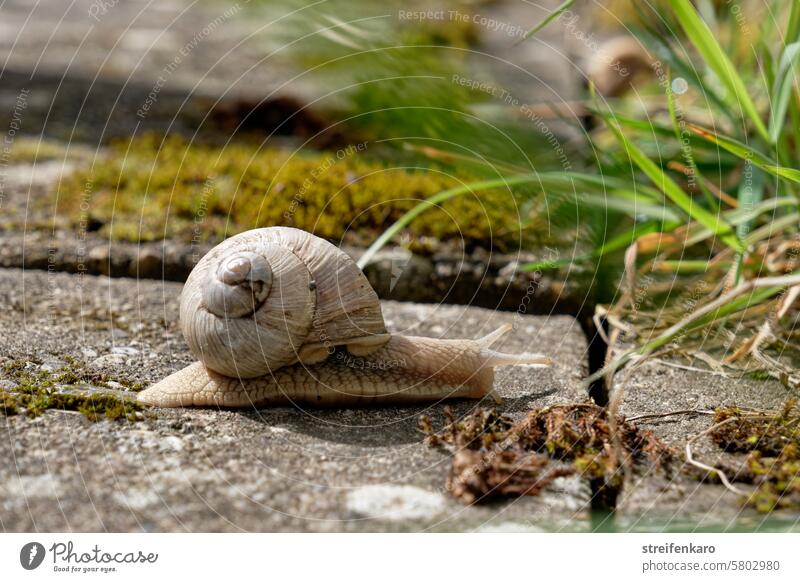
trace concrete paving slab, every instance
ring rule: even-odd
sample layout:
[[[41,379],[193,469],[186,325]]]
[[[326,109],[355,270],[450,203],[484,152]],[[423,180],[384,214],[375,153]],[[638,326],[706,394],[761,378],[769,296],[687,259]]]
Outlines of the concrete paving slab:
[[[638,478],[626,492],[616,522],[620,529],[652,529],[660,531],[666,528],[685,530],[738,530],[798,527],[797,515],[763,515],[743,507],[741,498],[720,485],[700,482],[680,474],[670,481],[662,475],[649,474]],[[693,366],[688,362],[654,360],[643,364],[626,385],[621,412],[628,418],[687,410],[712,411],[716,408],[734,406],[776,409],[794,395],[777,380],[755,380],[747,377],[733,378],[701,369],[702,364]],[[680,414],[662,418],[644,419],[636,424],[644,429],[651,430],[665,442],[683,453],[688,440],[712,426],[712,417],[707,414]],[[708,438],[701,438],[692,444],[693,456],[713,466],[740,467],[746,455],[724,453]]]
[[[49,411],[37,418],[0,416],[0,454],[7,461],[0,466],[0,526],[7,531],[367,531],[585,529],[589,529],[589,490],[577,479],[562,479],[539,497],[518,499],[480,507],[464,507],[443,492],[450,457],[423,444],[416,420],[424,413],[440,420],[441,405],[359,409],[325,410],[278,408],[239,412],[211,410],[156,410],[150,419],[134,423],[102,421],[93,424],[77,412]],[[177,330],[177,311],[181,284],[7,269],[0,271],[0,362],[25,361],[54,370],[69,357],[124,382],[150,383],[193,360]],[[544,351],[556,359],[554,369],[499,368],[495,385],[505,400],[501,410],[520,417],[529,408],[584,399],[578,383],[584,372],[586,342],[576,321],[568,316],[540,317],[494,312],[479,308],[384,302],[384,314],[392,332],[445,337],[477,337],[508,321],[517,326],[500,347],[507,351]],[[465,414],[483,402],[455,402],[455,414]]]

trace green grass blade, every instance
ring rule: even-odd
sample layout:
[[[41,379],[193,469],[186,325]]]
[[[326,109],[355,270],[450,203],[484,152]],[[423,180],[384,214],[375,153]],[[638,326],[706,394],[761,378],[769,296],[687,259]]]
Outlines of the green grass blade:
[[[394,236],[421,214],[427,210],[455,197],[487,189],[507,187],[514,185],[539,182],[539,176],[534,174],[523,175],[471,183],[445,190],[421,202],[407,212],[381,234],[379,238],[368,248],[358,261],[359,268],[363,269],[381,248],[387,244]]]
[[[523,42],[544,28],[557,18],[574,4],[575,0],[566,0],[540,23],[525,33],[525,34],[516,44]]]
[[[769,135],[766,127],[760,117],[757,109],[747,90],[747,88],[730,60],[718,43],[713,33],[695,10],[690,0],[670,0],[674,12],[686,34],[699,51],[708,65],[720,79],[728,91],[728,100],[732,106],[741,107],[750,119],[758,132],[765,140],[769,140]]]
[[[686,127],[701,137],[716,144],[740,158],[744,160],[749,160],[755,165],[771,174],[781,177],[796,183],[800,183],[800,170],[786,167],[780,165],[775,161],[746,145],[732,138],[718,135],[711,131],[699,126],[687,122]]]
[[[744,209],[740,208],[735,210],[725,212],[724,215],[727,222],[732,225],[737,227],[745,222],[752,221],[764,214],[771,213],[774,215],[768,218],[770,224],[775,224],[783,220],[784,217],[775,218],[776,213],[776,209],[784,207],[795,207],[798,203],[794,198],[786,197],[780,198],[771,198],[761,203],[752,209]],[[683,247],[690,247],[701,242],[706,240],[711,237],[713,233],[707,229],[703,228],[692,232],[691,236],[683,242]],[[747,245],[751,245],[755,240],[750,234],[743,240]]]
[[[602,197],[584,194],[579,196],[580,200],[585,206],[620,212],[625,214],[633,218],[637,218],[641,216],[656,219],[660,221],[674,221],[679,218],[678,214],[668,207],[662,204],[654,204],[643,202],[634,198],[630,199],[623,197],[624,193],[620,192],[611,191],[608,196]]]
[[[598,257],[602,257],[608,254],[627,248],[636,241],[639,237],[656,232],[666,232],[678,227],[681,223],[675,222],[669,223],[662,228],[657,223],[651,222],[637,224],[627,231],[615,237],[604,244],[595,251],[594,255]]]
[[[608,254],[628,248],[632,244],[642,235],[648,234],[659,231],[659,224],[653,221],[645,223],[637,224],[634,227],[615,237],[596,249],[591,254],[580,256],[557,260],[544,260],[525,264],[519,267],[520,272],[528,272],[538,270],[545,270],[558,268],[569,266],[586,262],[594,258],[601,258]],[[673,223],[671,227],[677,227],[679,223]]]
[[[604,118],[608,126],[623,146],[631,159],[664,194],[669,199],[693,220],[698,222],[715,234],[719,235],[721,240],[728,246],[738,252],[742,252],[745,248],[730,226],[720,216],[716,216],[695,202],[659,167],[652,161],[636,146],[625,137],[618,125],[609,119]]]
[[[566,259],[550,260],[544,260],[525,264],[519,267],[519,272],[529,272],[536,271],[551,270],[570,266],[576,263],[588,260],[591,256],[585,256],[583,257],[571,257]]]
[[[636,351],[641,355],[646,355],[667,344],[682,332],[689,331],[704,327],[714,322],[725,318],[737,312],[758,305],[776,295],[786,288],[777,286],[753,290],[752,292],[744,296],[734,299],[714,312],[698,319],[683,330],[675,330],[675,332],[670,334],[665,334],[646,344]]]
[[[796,41],[800,40],[800,1],[796,0],[792,0],[792,5],[789,20],[787,27],[787,32],[785,40],[785,44],[790,44]]]
[[[721,111],[728,111],[727,105],[714,87],[703,81],[694,65],[681,58],[672,45],[667,41],[663,35],[645,24],[643,28],[631,27],[631,31],[638,40],[655,56],[660,60],[664,62],[665,66],[672,70],[675,75],[685,78],[690,85],[702,89],[703,95],[711,101]]]
[[[772,107],[770,111],[769,130],[770,143],[776,145],[786,125],[785,120],[792,91],[795,81],[795,68],[800,56],[800,42],[793,42],[786,47],[781,57],[778,70],[775,77],[772,93]]]

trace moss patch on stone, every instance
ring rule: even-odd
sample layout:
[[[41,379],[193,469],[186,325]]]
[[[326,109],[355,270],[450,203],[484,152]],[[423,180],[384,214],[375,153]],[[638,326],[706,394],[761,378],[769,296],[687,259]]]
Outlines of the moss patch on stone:
[[[800,445],[800,410],[795,400],[790,399],[786,401],[781,409],[775,413],[766,413],[733,407],[717,409],[714,414],[714,423],[719,426],[711,432],[711,438],[719,447],[728,452],[740,452],[748,453],[756,451],[769,456],[779,456],[787,445]]]
[[[38,416],[51,409],[80,412],[91,421],[98,421],[103,419],[137,421],[143,419],[144,406],[134,400],[117,395],[106,384],[107,379],[101,374],[84,368],[73,359],[68,358],[66,366],[55,372],[44,371],[29,362],[14,361],[4,364],[1,369],[4,377],[11,382],[13,387],[0,390],[0,411],[8,416],[24,412],[26,416],[32,418]]]
[[[371,145],[355,145],[335,151],[319,152],[261,149],[256,143],[236,142],[225,146],[191,143],[179,137],[150,135],[112,144],[107,159],[99,159],[60,183],[53,212],[68,215],[74,227],[93,225],[103,234],[117,240],[142,241],[176,238],[195,242],[220,240],[235,233],[252,228],[283,225],[305,229],[327,239],[364,245],[371,242],[387,227],[415,205],[439,192],[475,180],[469,176],[451,176],[433,169],[393,166],[375,158]],[[424,212],[408,229],[409,245],[421,251],[436,240],[464,240],[467,246],[492,246],[512,251],[521,241],[532,244],[543,243],[531,229],[520,233],[519,209],[513,192],[498,189],[457,197]]]
[[[71,156],[67,147],[57,142],[41,138],[22,137],[16,139],[10,151],[9,160],[12,163],[39,163],[56,160],[64,160]]]
[[[735,407],[718,409],[714,414],[715,429],[711,431],[711,438],[722,450],[748,454],[744,469],[736,474],[735,481],[756,485],[755,489],[744,499],[744,503],[761,512],[769,512],[777,509],[800,510],[800,408],[794,399],[785,402],[781,410],[772,412],[745,410]]]

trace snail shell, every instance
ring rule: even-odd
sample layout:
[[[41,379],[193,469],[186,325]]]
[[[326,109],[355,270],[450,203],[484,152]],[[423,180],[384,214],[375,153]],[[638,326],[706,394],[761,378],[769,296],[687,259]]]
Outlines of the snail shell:
[[[598,93],[606,97],[618,97],[629,91],[636,77],[647,72],[652,73],[654,61],[636,38],[629,36],[618,36],[605,41],[598,50],[594,51],[586,66],[587,76],[593,83]]]
[[[248,231],[227,239],[200,260],[188,278],[181,297],[180,318],[183,334],[193,354],[210,369],[220,374],[236,378],[252,378],[261,376],[296,362],[311,364],[324,360],[335,346],[345,345],[355,354],[363,355],[378,348],[389,340],[385,327],[378,298],[364,275],[350,257],[333,245],[302,230],[284,227],[274,227]]]

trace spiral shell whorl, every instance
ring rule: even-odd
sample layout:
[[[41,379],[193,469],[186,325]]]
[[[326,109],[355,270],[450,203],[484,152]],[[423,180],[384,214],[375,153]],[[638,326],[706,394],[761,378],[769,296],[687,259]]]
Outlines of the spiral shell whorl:
[[[261,376],[297,361],[299,351],[309,334],[316,305],[316,296],[311,275],[301,259],[288,249],[263,236],[261,231],[250,231],[224,241],[201,259],[188,278],[182,294],[180,318],[183,334],[192,352],[209,368],[221,374],[236,378],[249,378]]]
[[[262,255],[247,251],[235,253],[229,257],[223,257],[216,270],[212,271],[203,290],[203,299],[207,309],[216,316],[228,318],[248,316],[259,308],[270,294],[272,282],[272,273],[270,265]]]

